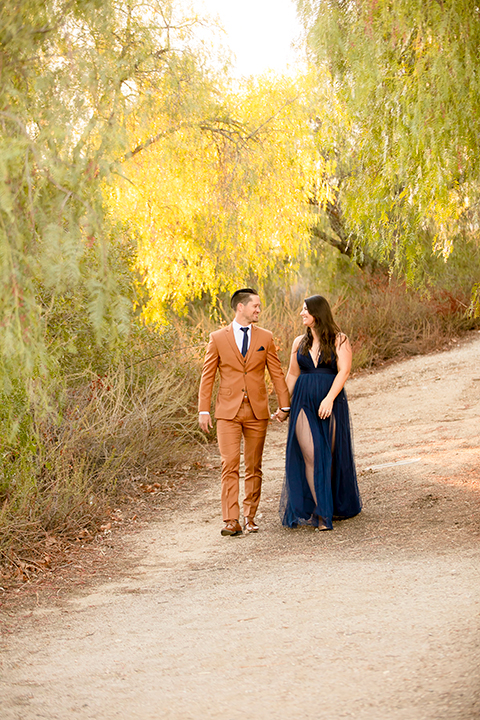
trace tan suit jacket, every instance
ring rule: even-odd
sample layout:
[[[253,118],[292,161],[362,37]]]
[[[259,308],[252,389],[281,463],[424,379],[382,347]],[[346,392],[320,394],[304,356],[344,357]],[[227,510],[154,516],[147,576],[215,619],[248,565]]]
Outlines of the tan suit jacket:
[[[265,377],[265,367],[267,367],[274,385],[280,408],[290,405],[289,395],[280,361],[275,346],[272,333],[255,325],[251,325],[251,339],[249,349],[244,359],[236,344],[232,324],[211,334],[203,368],[199,393],[199,412],[210,411],[212,393],[217,368],[220,374],[220,385],[215,408],[215,418],[230,420],[235,418],[246,394],[256,419],[268,419],[270,415]]]

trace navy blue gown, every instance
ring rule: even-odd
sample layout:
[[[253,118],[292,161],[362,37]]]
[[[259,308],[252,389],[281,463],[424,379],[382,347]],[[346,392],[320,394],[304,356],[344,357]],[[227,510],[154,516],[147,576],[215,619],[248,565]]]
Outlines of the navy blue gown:
[[[350,419],[347,398],[343,388],[336,398],[331,417],[324,420],[319,418],[318,409],[322,400],[327,394],[337,373],[336,360],[326,363],[320,358],[316,367],[310,353],[304,355],[297,351],[297,358],[301,373],[297,379],[292,397],[286,453],[286,471],[280,506],[280,515],[283,525],[293,528],[299,525],[311,525],[332,530],[332,519],[342,519],[356,516],[360,511],[362,506],[358,487],[354,460]],[[313,484],[316,502],[305,473],[304,451],[313,455]]]

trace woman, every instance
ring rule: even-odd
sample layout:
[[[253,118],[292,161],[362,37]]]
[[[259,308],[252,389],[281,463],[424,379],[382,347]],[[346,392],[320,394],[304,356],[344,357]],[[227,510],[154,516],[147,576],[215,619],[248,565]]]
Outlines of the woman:
[[[343,388],[351,370],[352,354],[350,343],[334,321],[328,301],[318,294],[305,299],[301,314],[306,333],[293,341],[290,365],[286,380],[292,398],[286,455],[286,473],[280,508],[282,523],[290,528],[302,524],[312,525],[321,530],[332,530],[332,520],[352,517],[360,512],[361,504],[355,470],[347,399]]]

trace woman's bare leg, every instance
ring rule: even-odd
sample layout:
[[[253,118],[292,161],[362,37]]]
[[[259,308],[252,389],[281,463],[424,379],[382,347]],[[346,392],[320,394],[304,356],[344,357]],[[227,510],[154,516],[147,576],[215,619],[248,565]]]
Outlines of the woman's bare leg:
[[[304,459],[306,479],[313,497],[316,506],[317,501],[314,484],[314,446],[312,433],[305,411],[301,410],[297,419],[295,432]]]

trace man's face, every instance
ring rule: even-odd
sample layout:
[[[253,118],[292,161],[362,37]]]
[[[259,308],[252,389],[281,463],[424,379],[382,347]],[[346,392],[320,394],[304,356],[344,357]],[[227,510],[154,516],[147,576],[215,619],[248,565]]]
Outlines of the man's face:
[[[242,316],[242,320],[247,324],[254,323],[258,322],[258,318],[261,310],[261,305],[259,296],[252,295],[247,303],[243,304],[239,302],[238,308],[240,311],[238,314]]]

